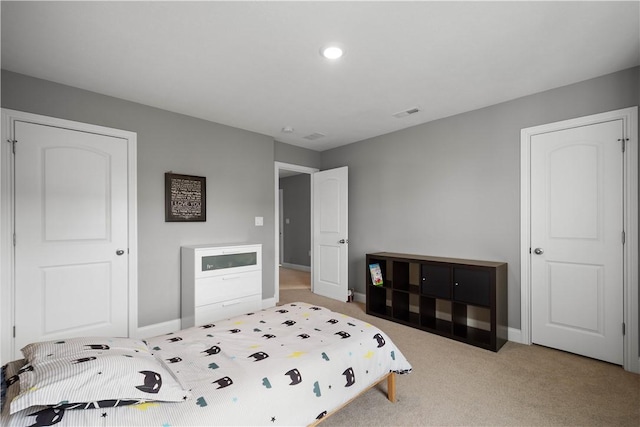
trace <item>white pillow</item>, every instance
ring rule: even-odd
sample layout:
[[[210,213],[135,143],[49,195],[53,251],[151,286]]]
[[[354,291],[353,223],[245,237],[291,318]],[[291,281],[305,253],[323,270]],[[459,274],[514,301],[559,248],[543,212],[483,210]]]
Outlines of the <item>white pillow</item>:
[[[23,359],[10,362],[3,366],[1,371],[2,379],[1,388],[2,414],[9,414],[9,410],[10,402],[20,393],[19,375],[18,377],[19,371],[27,362]]]
[[[110,400],[181,401],[189,399],[191,394],[185,390],[162,361],[155,358],[143,341],[125,338],[90,337],[92,338],[78,338],[29,344],[21,350],[27,362],[19,374],[20,386],[20,394],[11,401],[10,413],[14,413],[32,406],[53,406]]]

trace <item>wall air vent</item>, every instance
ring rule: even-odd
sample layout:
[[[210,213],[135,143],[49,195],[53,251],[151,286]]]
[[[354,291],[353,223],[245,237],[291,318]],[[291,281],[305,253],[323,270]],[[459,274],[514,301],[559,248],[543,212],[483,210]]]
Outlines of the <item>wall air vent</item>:
[[[414,107],[407,110],[406,110],[393,114],[393,117],[400,118],[415,114],[422,110],[418,107]]]
[[[319,139],[325,137],[326,135],[321,133],[315,132],[311,134],[303,137],[303,138],[311,141]]]

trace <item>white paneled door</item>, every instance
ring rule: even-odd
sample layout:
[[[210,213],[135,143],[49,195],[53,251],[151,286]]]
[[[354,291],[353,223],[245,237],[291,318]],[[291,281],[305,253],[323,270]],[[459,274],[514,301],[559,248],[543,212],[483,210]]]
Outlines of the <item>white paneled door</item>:
[[[314,248],[313,257],[313,292],[327,297],[346,302],[348,290],[348,167],[343,167],[314,173],[312,177],[313,183],[314,213],[313,226]]]
[[[535,135],[531,140],[531,298],[532,342],[617,364],[623,364],[623,181],[622,120],[610,121]]]
[[[14,134],[16,139],[15,172],[15,354],[28,342],[83,336],[128,336],[128,248],[127,139],[26,122],[15,122]]]

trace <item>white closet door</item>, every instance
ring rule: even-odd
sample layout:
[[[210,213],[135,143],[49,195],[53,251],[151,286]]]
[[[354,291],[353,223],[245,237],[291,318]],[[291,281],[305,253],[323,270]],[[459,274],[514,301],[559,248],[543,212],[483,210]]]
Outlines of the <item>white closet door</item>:
[[[128,247],[127,140],[119,138],[25,122],[15,122],[16,151],[15,160],[15,228],[16,236],[15,259],[15,356],[19,356],[19,350],[29,342],[83,336],[128,336]]]
[[[623,184],[622,119],[535,135],[531,141],[531,194],[532,342],[618,364],[623,364],[623,241]]]

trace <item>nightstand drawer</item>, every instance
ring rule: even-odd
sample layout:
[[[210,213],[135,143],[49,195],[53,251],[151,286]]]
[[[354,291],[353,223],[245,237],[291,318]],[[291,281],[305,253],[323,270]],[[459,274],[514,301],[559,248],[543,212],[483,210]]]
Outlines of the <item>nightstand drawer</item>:
[[[258,311],[262,309],[262,302],[261,295],[252,295],[246,297],[234,299],[222,302],[196,307],[195,312],[195,325],[198,326],[222,320],[239,315]]]
[[[261,294],[261,271],[254,271],[245,273],[231,274],[197,279],[195,285],[195,306],[197,307],[219,302],[235,299],[250,295]]]

